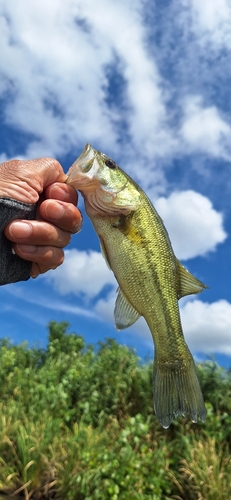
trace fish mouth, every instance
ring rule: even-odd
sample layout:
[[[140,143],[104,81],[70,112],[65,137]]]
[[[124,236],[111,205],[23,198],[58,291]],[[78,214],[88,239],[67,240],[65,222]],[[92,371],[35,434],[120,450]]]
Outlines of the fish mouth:
[[[67,178],[65,182],[81,192],[83,188],[85,192],[94,191],[97,187],[103,186],[103,190],[109,194],[112,190],[113,197],[122,191],[126,185],[127,181],[123,182],[120,186],[117,186],[117,189],[108,187],[104,179],[103,178],[99,179],[98,177],[99,163],[99,156],[104,162],[108,157],[108,156],[95,150],[88,142],[80,155],[72,165],[67,173]]]
[[[76,161],[75,163],[76,163],[83,173],[87,173],[91,168],[93,164],[93,162],[95,158],[95,151],[89,143],[87,143],[83,151]]]
[[[94,163],[95,157],[95,151],[88,142],[85,147],[81,154],[73,164],[70,168],[67,173],[67,178],[66,183],[78,188],[77,183],[81,182],[81,183],[93,178],[95,169],[92,169]]]

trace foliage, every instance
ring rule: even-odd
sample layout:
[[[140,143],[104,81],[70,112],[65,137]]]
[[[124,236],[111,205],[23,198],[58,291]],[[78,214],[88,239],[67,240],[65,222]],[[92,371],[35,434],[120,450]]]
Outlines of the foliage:
[[[197,367],[207,407],[207,421],[196,425],[183,419],[175,421],[167,432],[160,427],[153,412],[152,381],[152,364],[141,364],[134,351],[110,339],[100,342],[97,348],[86,344],[82,336],[67,332],[68,324],[50,322],[47,349],[30,348],[27,344],[13,345],[6,339],[0,340],[0,488],[3,493],[22,499],[91,500],[169,500],[173,498],[183,500],[225,500],[231,496],[230,480],[231,470],[231,419],[230,412],[231,374],[209,361]]]
[[[227,445],[219,446],[214,438],[205,435],[203,442],[193,438],[188,449],[188,458],[182,460],[182,465],[179,470],[181,476],[181,480],[183,495],[189,500],[196,498],[203,500],[219,500],[231,498],[231,485],[230,481],[231,469],[231,457]]]

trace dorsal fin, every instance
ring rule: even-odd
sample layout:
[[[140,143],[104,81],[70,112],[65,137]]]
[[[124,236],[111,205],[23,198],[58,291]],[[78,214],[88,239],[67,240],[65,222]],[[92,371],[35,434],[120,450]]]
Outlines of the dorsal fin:
[[[178,299],[179,299],[187,295],[200,293],[201,292],[208,287],[203,283],[195,277],[182,265],[178,259],[176,259],[177,272],[178,276],[178,289],[177,287],[178,295]]]

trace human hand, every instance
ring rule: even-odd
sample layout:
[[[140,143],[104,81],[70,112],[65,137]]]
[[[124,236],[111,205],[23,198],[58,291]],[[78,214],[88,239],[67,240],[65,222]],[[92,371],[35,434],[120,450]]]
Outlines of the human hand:
[[[77,194],[74,188],[63,183],[66,177],[60,164],[54,159],[43,158],[38,160],[20,161],[13,160],[0,165],[0,196],[17,200],[29,204],[39,201],[36,220],[14,220],[7,225],[4,231],[6,237],[13,242],[14,251],[20,257],[33,263],[31,269],[31,276],[34,277],[58,266],[63,262],[64,256],[63,248],[70,242],[71,235],[81,229],[81,214],[76,207],[77,199]]]

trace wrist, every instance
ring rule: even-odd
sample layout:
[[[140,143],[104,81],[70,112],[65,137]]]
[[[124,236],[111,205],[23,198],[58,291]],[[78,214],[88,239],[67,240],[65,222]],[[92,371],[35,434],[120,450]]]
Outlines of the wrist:
[[[12,252],[12,243],[8,240],[4,234],[4,227],[11,221],[18,218],[29,219],[35,219],[36,209],[37,209],[36,205],[30,205],[7,198],[0,197],[0,256],[1,254],[0,263],[0,285],[2,285],[15,282],[30,279],[31,262],[22,259]]]

